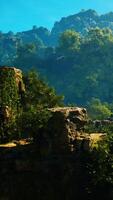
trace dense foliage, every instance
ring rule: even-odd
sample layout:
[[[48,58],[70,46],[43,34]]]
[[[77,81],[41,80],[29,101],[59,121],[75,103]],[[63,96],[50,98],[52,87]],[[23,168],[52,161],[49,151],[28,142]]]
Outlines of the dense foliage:
[[[93,99],[89,102],[91,103],[88,103],[88,114],[90,118],[94,120],[99,119],[99,120],[106,119],[110,119],[110,118],[112,119],[113,112],[112,103],[111,105],[107,103],[102,103],[99,99],[95,98],[91,98]]]
[[[98,98],[102,103],[106,102],[108,103],[112,103],[113,95],[113,87],[112,89],[113,81],[113,74],[112,76],[113,68],[113,64],[112,66],[113,60],[112,54],[113,46],[113,35],[110,29],[101,29],[97,28],[95,29],[91,29],[83,38],[80,34],[75,32],[76,31],[68,30],[61,34],[57,48],[46,48],[43,57],[38,56],[35,50],[30,45],[25,53],[18,54],[14,61],[15,65],[23,67],[24,65],[24,70],[28,70],[31,66],[31,68],[37,68],[40,72],[41,76],[46,77],[50,84],[54,86],[58,93],[64,94],[65,98],[65,103],[73,103],[79,105],[86,105],[94,98]],[[18,50],[23,52],[23,48]]]
[[[81,41],[78,48],[76,48],[77,42],[74,49],[73,47],[73,43],[71,47],[65,47],[67,46],[62,47],[61,40],[58,46],[58,52],[56,48],[56,53],[53,58],[48,58],[45,71],[45,75],[47,74],[49,80],[55,87],[59,92],[63,92],[66,98],[66,103],[75,103],[79,105],[86,105],[93,97],[101,100],[99,101],[105,102],[112,103],[112,98],[113,94],[112,83],[113,78],[112,73],[113,69],[112,65],[113,61],[112,58],[113,40],[113,36],[111,31],[106,29],[100,30],[99,28],[90,30],[88,34],[83,39],[82,37],[79,39],[80,36],[78,34],[78,41]],[[68,42],[71,44],[70,31],[68,35],[66,33]],[[52,78],[50,77],[52,73]],[[62,40],[62,34],[61,37]],[[59,51],[60,47],[60,53]],[[68,51],[68,55],[67,52],[65,52]]]
[[[45,126],[50,116],[49,110],[48,109],[52,107],[63,105],[63,96],[58,96],[53,88],[49,87],[45,82],[40,79],[38,74],[34,71],[30,71],[29,73],[25,74],[23,79],[26,87],[26,90],[24,98],[22,104],[23,111],[19,118],[18,122],[19,124],[18,125],[23,133],[22,137],[23,136],[27,136],[27,137],[31,136],[36,137],[37,134],[39,129]]]
[[[91,10],[86,11],[82,10],[80,13],[64,18],[59,22],[55,23],[54,27],[50,33],[47,29],[42,27],[38,28],[35,25],[32,30],[28,31],[21,32],[16,34],[10,32],[6,34],[0,33],[0,52],[1,64],[15,66],[24,70],[27,71],[31,68],[38,69],[41,75],[48,81],[50,85],[54,86],[57,92],[62,94],[63,93],[65,97],[65,104],[73,103],[79,105],[87,105],[93,98],[97,98],[103,103],[112,103],[113,95],[113,74],[112,76],[113,68],[113,58],[112,54],[113,48],[113,37],[112,28],[113,13],[108,13],[108,14],[99,16],[95,11]],[[107,28],[111,28],[111,30]]]
[[[113,134],[108,135],[107,139],[104,140],[99,142],[97,147],[90,152],[84,153],[83,154],[81,157],[81,167],[83,174],[82,176],[85,178],[83,178],[82,187],[83,197],[85,197],[88,199],[94,200],[97,199],[102,199],[107,200],[107,199],[111,200],[113,197]]]
[[[66,104],[73,104],[83,106],[87,106],[89,113],[93,113],[93,118],[97,118],[94,115],[98,114],[98,118],[108,118],[113,111],[112,101],[113,95],[113,74],[112,76],[113,69],[112,65],[113,61],[112,53],[113,45],[113,35],[110,29],[103,29],[95,28],[97,29],[92,29],[83,37],[78,33],[72,30],[68,30],[61,34],[57,48],[48,47],[44,48],[44,52],[40,52],[36,42],[32,44],[31,43],[20,45],[17,49],[17,53],[13,61],[14,65],[20,67],[26,71],[32,68],[36,68],[44,78],[48,81],[50,85],[53,85],[58,93],[64,94]],[[98,104],[93,100],[97,98]]]
[[[45,126],[50,116],[48,109],[49,108],[54,107],[60,105],[62,105],[63,96],[60,96],[56,95],[55,90],[47,85],[46,83],[39,78],[38,74],[34,71],[32,71],[24,75],[23,80],[23,81],[25,85],[25,91],[20,94],[19,93],[18,85],[17,84],[15,80],[15,75],[13,70],[1,70],[1,78],[0,85],[1,89],[0,102],[0,142],[1,142],[13,139],[17,139],[21,137],[27,137],[31,136],[36,137],[37,132],[38,134],[38,129],[42,127],[43,126]]]
[[[18,113],[18,112],[20,109],[20,100],[19,89],[18,89],[15,77],[15,71],[13,70],[5,70],[5,69],[0,71],[0,141],[10,138],[10,140],[12,136],[15,132],[16,124],[16,120]]]

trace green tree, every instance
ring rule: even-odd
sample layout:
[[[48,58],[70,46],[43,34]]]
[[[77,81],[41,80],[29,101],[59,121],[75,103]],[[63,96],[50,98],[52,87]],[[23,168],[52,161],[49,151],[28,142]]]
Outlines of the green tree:
[[[29,74],[24,75],[24,82],[26,86],[26,93],[25,100],[27,105],[35,105],[33,106],[39,105],[43,105],[43,107],[47,107],[48,108],[57,106],[62,104],[63,96],[58,96],[55,91],[54,88],[48,86],[44,81],[39,78],[39,74],[35,71],[31,71],[27,73]]]
[[[92,98],[91,102],[88,104],[88,111],[91,118],[96,119],[105,119],[109,117],[110,117],[110,116],[112,113],[107,103],[102,103],[99,99],[95,98]]]
[[[63,105],[63,96],[58,96],[53,88],[49,87],[45,82],[40,79],[38,73],[35,72],[35,71],[31,71],[24,75],[24,84],[25,82],[26,90],[25,97],[22,104],[23,110],[23,111],[18,120],[18,127],[22,130],[20,130],[23,134],[23,136],[32,136],[35,138],[36,138],[40,128],[45,127],[48,120],[50,116],[50,112],[49,112],[48,108],[54,107],[60,105],[60,106]]]
[[[33,43],[29,43],[27,44],[23,44],[19,46],[18,45],[16,56],[13,62],[14,65],[20,67],[25,68],[23,67],[27,67],[27,71],[31,66],[31,69],[34,65],[36,58],[36,50],[37,52],[36,47],[37,46]]]
[[[106,28],[107,29],[101,29],[97,27],[98,28],[93,28],[89,30],[87,36],[86,34],[85,42],[90,44],[91,43],[94,45],[92,46],[96,48],[101,47],[107,45],[111,43],[113,43],[113,35],[111,30]]]
[[[66,31],[62,33],[59,39],[59,43],[58,50],[60,50],[65,53],[71,53],[78,50],[80,47],[80,42],[81,38],[79,33],[72,30],[66,30]]]

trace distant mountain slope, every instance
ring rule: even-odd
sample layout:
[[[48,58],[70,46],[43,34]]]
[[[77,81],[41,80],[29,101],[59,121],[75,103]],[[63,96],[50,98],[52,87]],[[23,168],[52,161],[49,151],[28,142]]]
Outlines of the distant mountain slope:
[[[81,11],[80,13],[63,18],[58,22],[55,23],[53,28],[51,32],[47,29],[43,27],[39,27],[34,26],[31,30],[19,32],[15,34],[12,32],[5,33],[0,32],[0,65],[15,66],[22,69],[24,71],[34,68],[39,72],[42,77],[47,80],[49,84],[55,87],[56,91],[60,94],[64,94],[66,104],[71,103],[75,103],[79,105],[85,105],[92,100],[93,97],[100,99],[100,101],[104,102],[113,103],[113,31],[113,12],[106,14],[102,15],[98,15],[95,11],[91,10],[86,11]],[[62,36],[60,39],[59,45],[57,45],[60,34],[68,29],[72,29],[76,31],[69,30],[62,34]],[[112,30],[104,29],[105,28],[110,28]],[[76,33],[77,30],[80,34]],[[95,29],[88,30],[92,28]]]
[[[85,34],[89,29],[97,27],[102,28],[109,28],[113,30],[113,12],[108,13],[103,15],[99,15],[96,11],[90,9],[85,11],[83,10],[77,14],[71,15],[67,17],[63,17],[59,22],[55,22],[54,27],[52,29],[51,34],[51,38],[54,44],[56,43],[59,35],[63,32],[68,29],[72,29],[76,31],[82,33],[80,34]]]
[[[61,20],[56,22],[55,23],[51,31],[44,27],[39,27],[33,26],[33,28],[31,30],[19,32],[18,33],[14,35],[13,32],[10,31],[9,33],[5,34],[2,33],[4,37],[12,39],[16,38],[23,41],[25,43],[40,41],[45,46],[52,46],[56,45],[60,34],[66,30],[68,29],[72,29],[83,34],[84,34],[91,28],[99,27],[100,28],[111,28],[109,29],[113,30],[113,12],[110,12],[106,14],[100,15],[95,11],[90,9],[88,10],[83,10],[80,12],[76,14],[61,18]],[[1,37],[0,36],[0,39],[1,41]]]
[[[2,33],[2,30],[0,33],[0,65],[10,65],[11,59],[12,61],[15,57],[19,48],[22,46],[32,44],[32,43],[35,44],[36,47],[38,51],[39,51],[47,46],[49,46],[50,35],[50,31],[43,27],[36,28],[38,27],[34,26],[33,27],[31,30],[19,32],[15,34],[11,31],[10,31],[7,33]]]
[[[43,42],[43,44],[47,46],[49,45],[49,41],[50,35],[51,34],[49,30],[43,27],[36,28],[38,27],[34,26],[32,26],[34,27],[30,30],[17,33],[17,36],[21,38],[24,43],[35,42],[38,40],[41,40],[39,41]]]

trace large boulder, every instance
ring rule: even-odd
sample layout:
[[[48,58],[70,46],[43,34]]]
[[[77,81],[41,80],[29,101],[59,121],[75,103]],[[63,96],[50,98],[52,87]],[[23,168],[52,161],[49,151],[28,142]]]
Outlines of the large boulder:
[[[79,141],[80,144],[84,139],[83,134],[84,136],[84,126],[87,122],[87,112],[85,108],[73,107],[59,107],[55,108],[52,108],[48,110],[51,112],[51,117],[48,122],[47,129],[46,128],[45,132],[41,133],[41,137],[43,142],[42,146],[44,147],[44,144],[46,144],[46,149],[53,153],[53,154],[58,153],[63,153],[70,152],[74,151],[78,149],[78,145],[77,141]],[[45,142],[44,140],[45,138]],[[48,142],[48,146],[47,144]]]

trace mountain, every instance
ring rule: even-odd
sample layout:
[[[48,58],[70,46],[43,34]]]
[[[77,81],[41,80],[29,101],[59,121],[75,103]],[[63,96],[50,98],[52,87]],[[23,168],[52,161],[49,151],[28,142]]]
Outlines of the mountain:
[[[5,34],[3,34],[5,38],[10,37],[10,39],[14,38],[18,40],[19,39],[26,43],[39,41],[44,44],[42,45],[49,46],[54,46],[57,44],[58,40],[59,37],[61,33],[68,29],[72,29],[84,35],[85,34],[86,34],[89,29],[97,27],[102,28],[111,28],[109,29],[113,30],[113,12],[110,12],[106,14],[100,15],[94,10],[90,9],[88,10],[83,10],[80,12],[76,14],[61,18],[61,20],[54,23],[54,25],[51,31],[44,27],[40,27],[34,26],[33,27],[31,30],[19,32],[14,35],[13,32],[10,31],[9,33]]]
[[[84,35],[85,34],[86,34],[89,29],[97,27],[102,28],[109,28],[113,30],[113,12],[108,13],[104,15],[100,15],[95,11],[90,9],[88,10],[83,10],[77,14],[71,15],[67,17],[63,17],[60,21],[56,22],[55,23],[53,27],[51,33],[51,37],[54,45],[55,43],[56,45],[59,36],[61,33],[68,29],[72,29],[78,32],[79,32]]]
[[[90,10],[84,11],[83,9],[80,13],[63,18],[59,22],[55,22],[54,26],[51,31],[43,27],[39,27],[34,26],[31,30],[19,32],[15,34],[12,32],[5,33],[0,32],[0,65],[15,66],[22,69],[22,70],[27,71],[32,68],[34,68],[40,73],[41,77],[44,77],[50,85],[54,86],[56,90],[59,94],[64,94],[66,104],[71,103],[75,103],[79,105],[85,105],[90,102],[92,98],[97,98],[103,102],[107,102],[111,104],[113,101],[113,35],[113,12],[108,13],[103,15],[99,15],[96,11]],[[71,29],[62,34],[63,38],[60,38],[60,42],[58,45],[58,40],[61,33],[68,29]],[[76,33],[76,31],[80,33]]]
[[[61,33],[68,29],[71,29],[76,31],[82,34],[82,35],[86,34],[89,29],[97,27],[102,28],[111,28],[109,29],[113,30],[113,12],[109,12],[109,13],[103,15],[99,15],[95,10],[90,9],[88,10],[83,10],[77,14],[76,14],[61,18],[61,20],[54,23],[54,25],[51,31],[50,32],[47,28],[41,27],[37,28],[36,26],[33,26],[33,29],[26,31],[24,31],[16,34],[25,42],[32,42],[36,41],[37,38],[41,40],[45,46],[53,46],[57,45],[58,39]]]
[[[42,54],[42,48],[43,49],[47,46],[49,46],[50,35],[50,31],[47,29],[43,27],[36,28],[38,27],[34,26],[33,27],[31,30],[19,32],[18,31],[15,35],[12,31],[10,31],[7,33],[2,33],[2,31],[0,31],[0,64],[3,65],[10,65],[11,60],[13,60],[16,56],[18,49],[23,46],[26,45],[33,44],[31,43],[35,44],[37,50],[41,52],[40,54]]]
[[[40,43],[41,41],[44,45],[48,46],[49,45],[49,41],[50,35],[51,34],[49,30],[43,27],[36,28],[38,27],[34,26],[33,27],[31,30],[20,32],[17,33],[16,36],[21,38],[24,43],[37,42],[35,41],[40,40]]]

